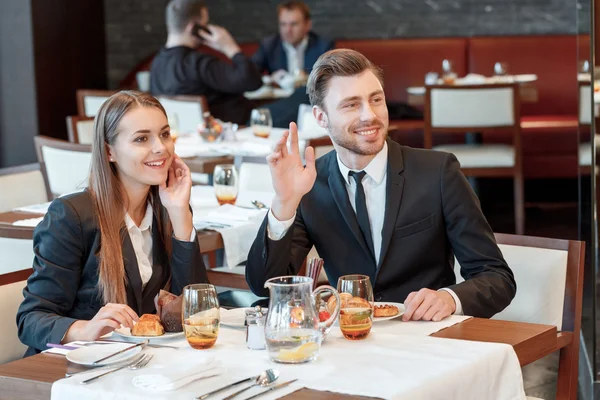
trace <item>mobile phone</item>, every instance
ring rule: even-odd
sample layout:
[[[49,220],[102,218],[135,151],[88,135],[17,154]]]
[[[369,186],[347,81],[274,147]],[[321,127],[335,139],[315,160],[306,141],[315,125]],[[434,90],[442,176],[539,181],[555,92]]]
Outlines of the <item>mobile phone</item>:
[[[200,31],[203,31],[209,34],[213,34],[212,33],[208,27],[195,23],[193,26],[192,30],[192,34],[198,38],[202,40],[204,40],[200,34]]]

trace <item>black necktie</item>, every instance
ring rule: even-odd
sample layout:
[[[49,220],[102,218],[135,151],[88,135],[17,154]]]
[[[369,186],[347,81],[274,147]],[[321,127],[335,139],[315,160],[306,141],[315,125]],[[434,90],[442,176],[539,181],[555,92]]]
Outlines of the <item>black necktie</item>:
[[[375,257],[373,241],[370,226],[365,194],[362,182],[363,177],[366,175],[366,171],[355,172],[350,170],[349,175],[354,178],[356,184],[355,205],[358,222],[364,238],[374,259]]]

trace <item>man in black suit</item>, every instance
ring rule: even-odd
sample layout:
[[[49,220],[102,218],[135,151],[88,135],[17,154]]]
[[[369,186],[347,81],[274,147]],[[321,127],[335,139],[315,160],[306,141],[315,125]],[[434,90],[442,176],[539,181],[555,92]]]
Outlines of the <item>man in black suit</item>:
[[[385,101],[381,71],[359,52],[339,48],[322,55],[313,68],[307,84],[314,115],[319,125],[327,129],[336,149],[315,162],[314,150],[310,147],[305,150],[305,167],[299,154],[297,131],[293,123],[268,157],[275,193],[271,208],[248,255],[246,278],[252,291],[258,295],[268,295],[263,283],[272,277],[296,274],[313,244],[321,256],[330,282],[335,285],[340,276],[350,274],[367,274],[372,281],[376,301],[404,302],[407,308],[403,320],[438,320],[454,313],[490,318],[511,303],[516,291],[515,280],[494,240],[493,233],[480,209],[478,201],[465,178],[453,154],[405,147],[387,139],[388,113]],[[465,282],[456,285],[454,272],[454,255],[458,259]],[[291,148],[285,145],[291,135]]]
[[[158,53],[152,62],[150,74],[150,90],[153,95],[206,95],[210,111],[214,116],[223,120],[243,124],[248,123],[253,104],[243,96],[243,92],[257,90],[262,84],[260,73],[251,59],[243,54],[237,43],[226,29],[215,25],[208,25],[208,10],[203,0],[172,0],[166,7],[166,23],[168,31],[167,43]],[[223,61],[215,56],[197,50],[202,44],[224,54],[231,62]],[[197,28],[205,26],[204,30]]]

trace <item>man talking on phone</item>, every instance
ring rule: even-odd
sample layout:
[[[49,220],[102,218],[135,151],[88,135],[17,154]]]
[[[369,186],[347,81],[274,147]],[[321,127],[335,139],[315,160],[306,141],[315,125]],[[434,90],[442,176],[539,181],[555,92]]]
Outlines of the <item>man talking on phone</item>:
[[[205,2],[201,0],[171,0],[166,8],[166,23],[168,34],[167,43],[157,54],[152,63],[150,91],[154,95],[202,95],[206,97],[212,115],[222,120],[242,124],[247,124],[253,104],[243,96],[244,92],[258,89],[262,84],[261,76],[255,64],[243,54],[237,43],[225,28],[208,24],[209,16]],[[231,62],[229,63],[209,54],[197,50],[202,44],[224,54]]]

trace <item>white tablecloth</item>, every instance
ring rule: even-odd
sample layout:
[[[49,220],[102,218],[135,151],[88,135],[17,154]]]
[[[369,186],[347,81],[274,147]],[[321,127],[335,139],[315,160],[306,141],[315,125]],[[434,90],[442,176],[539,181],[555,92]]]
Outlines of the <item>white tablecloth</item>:
[[[275,144],[281,137],[286,129],[280,128],[272,128],[269,138],[261,138],[254,136],[250,127],[241,129],[236,132],[237,141],[223,141],[215,143],[208,143],[203,141],[200,136],[195,134],[179,137],[175,145],[175,152],[181,157],[192,157],[196,156],[205,157],[212,157],[226,155],[235,156],[266,157],[272,150]],[[324,136],[322,131],[315,131],[313,132],[299,132],[299,144],[300,148],[305,148],[307,140]]]
[[[262,211],[256,215],[256,217],[247,221],[241,221],[229,220],[214,217],[214,213],[219,207],[218,203],[214,194],[214,188],[209,186],[193,186],[190,202],[194,212],[193,218],[196,229],[210,229],[219,232],[223,238],[225,258],[225,266],[232,268],[244,261],[246,261],[249,250],[256,237],[259,228],[266,214],[266,210]],[[261,192],[249,192],[239,195],[237,204],[247,207],[253,207],[250,199],[254,199],[265,202],[269,207],[272,195],[268,195]],[[229,225],[220,227],[219,223]],[[211,226],[211,221],[215,223]]]
[[[152,348],[144,350],[156,355],[147,368],[135,371],[123,370],[107,376],[87,385],[82,385],[77,382],[98,373],[92,372],[55,382],[52,387],[52,400],[89,399],[149,399],[188,400],[237,380],[251,376],[269,368],[277,368],[281,374],[277,383],[297,378],[299,380],[288,387],[269,393],[263,399],[274,399],[304,387],[321,390],[393,399],[427,400],[446,399],[476,400],[489,399],[525,399],[520,366],[515,353],[510,345],[435,338],[424,335],[424,328],[411,329],[417,323],[394,320],[375,324],[369,337],[361,341],[345,340],[335,326],[323,346],[316,362],[297,365],[276,364],[269,360],[266,351],[249,350],[244,346],[245,331],[221,328],[217,343],[210,350],[192,350],[182,338],[168,343],[182,346],[180,350]],[[211,355],[220,360],[227,372],[220,376],[198,381],[172,392],[150,392],[133,387],[132,380],[137,375],[160,373],[161,369],[176,365],[187,359],[208,359]],[[255,387],[239,398],[243,399],[262,390]],[[453,317],[446,321],[446,325],[461,321],[462,317]],[[239,387],[210,398],[221,399]]]

